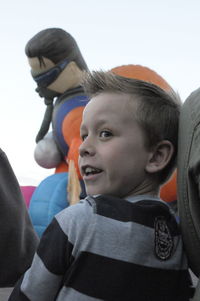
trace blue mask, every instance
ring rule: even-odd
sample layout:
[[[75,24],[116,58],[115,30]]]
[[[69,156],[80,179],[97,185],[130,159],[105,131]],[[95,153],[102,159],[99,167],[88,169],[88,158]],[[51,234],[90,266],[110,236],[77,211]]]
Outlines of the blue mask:
[[[65,59],[50,69],[40,74],[35,76],[31,70],[31,73],[33,78],[36,82],[39,88],[40,87],[45,88],[55,81],[61,73],[69,63],[69,60]]]

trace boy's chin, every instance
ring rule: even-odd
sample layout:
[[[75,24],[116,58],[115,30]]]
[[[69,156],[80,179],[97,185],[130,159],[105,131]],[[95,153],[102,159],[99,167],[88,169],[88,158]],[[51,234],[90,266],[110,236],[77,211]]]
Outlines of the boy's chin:
[[[87,184],[89,185],[85,185],[86,194],[92,196],[102,194],[104,193],[102,193],[103,191],[102,187],[97,187],[97,186],[93,184],[94,185]]]

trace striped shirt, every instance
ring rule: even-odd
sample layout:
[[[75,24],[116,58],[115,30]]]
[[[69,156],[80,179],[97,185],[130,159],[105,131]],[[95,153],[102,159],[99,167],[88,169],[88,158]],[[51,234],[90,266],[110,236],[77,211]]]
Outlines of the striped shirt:
[[[9,300],[32,301],[48,301],[52,300],[63,301],[95,301],[99,300],[118,301],[130,300],[141,301],[184,301],[189,300],[191,282],[178,226],[175,217],[168,206],[159,199],[146,196],[133,197],[125,200],[114,197],[100,195],[95,197],[88,197],[77,204],[69,207],[56,215],[54,219],[45,232],[42,237],[31,267],[17,284]]]

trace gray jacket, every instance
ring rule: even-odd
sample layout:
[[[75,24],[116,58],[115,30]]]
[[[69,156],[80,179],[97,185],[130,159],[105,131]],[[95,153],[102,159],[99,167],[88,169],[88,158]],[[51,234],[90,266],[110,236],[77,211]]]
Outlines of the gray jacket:
[[[178,180],[178,205],[182,235],[190,267],[198,278],[200,275],[200,87],[190,95],[183,104],[181,109],[179,131],[178,158],[178,166],[177,170]],[[200,280],[193,300],[200,300]]]

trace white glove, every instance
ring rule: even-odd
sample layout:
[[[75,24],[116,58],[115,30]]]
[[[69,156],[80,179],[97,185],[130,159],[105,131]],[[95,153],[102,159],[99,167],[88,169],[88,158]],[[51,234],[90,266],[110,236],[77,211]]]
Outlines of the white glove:
[[[37,143],[34,153],[34,157],[37,164],[46,169],[56,168],[62,160],[62,156],[61,153],[58,148],[53,137],[53,133],[52,132],[45,134],[44,138]]]

